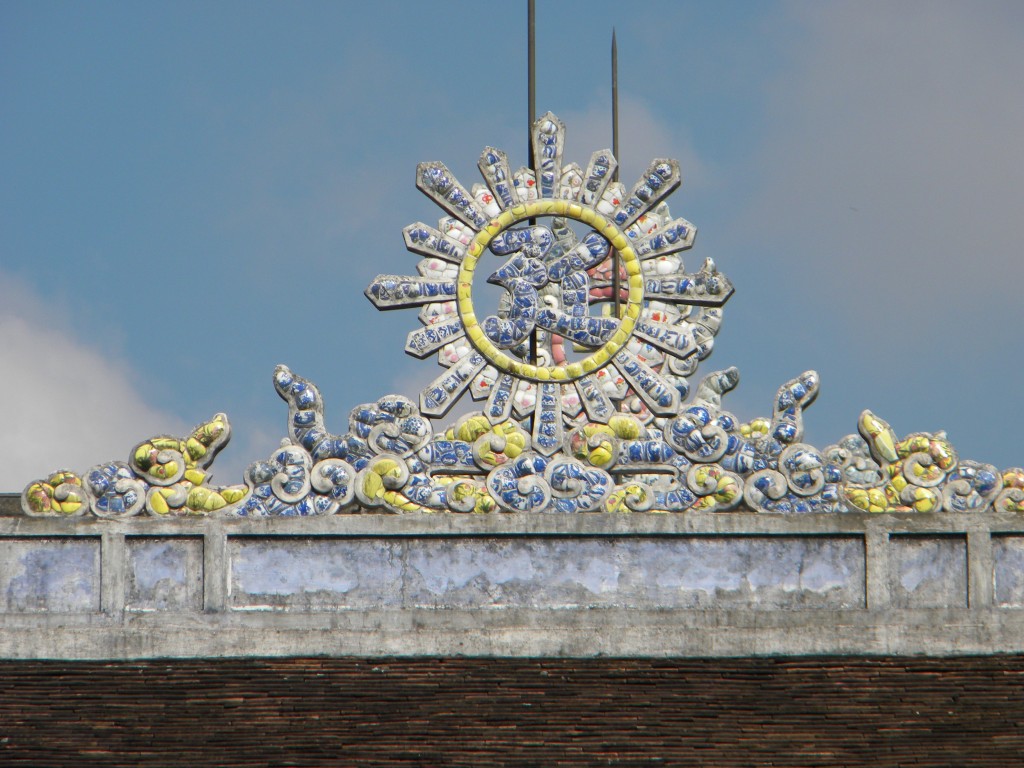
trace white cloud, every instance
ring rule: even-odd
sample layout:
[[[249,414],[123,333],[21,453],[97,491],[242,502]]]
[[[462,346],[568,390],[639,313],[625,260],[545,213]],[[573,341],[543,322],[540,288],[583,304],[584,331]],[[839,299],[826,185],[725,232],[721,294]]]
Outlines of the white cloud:
[[[791,53],[792,67],[771,87],[769,129],[765,144],[762,188],[751,224],[790,244],[793,255],[805,259],[812,253],[813,282],[820,290],[834,290],[836,306],[877,333],[896,322],[912,333],[926,333],[935,316],[949,306],[983,305],[999,297],[1018,297],[1024,273],[1016,230],[1024,197],[1024,95],[1019,74],[1024,66],[1024,15],[1020,4],[872,3],[794,5],[808,35]],[[863,312],[867,304],[887,311]]]
[[[127,365],[76,339],[68,326],[46,310],[46,303],[23,283],[0,271],[0,362],[5,374],[0,380],[0,433],[5,447],[0,465],[0,490],[20,492],[27,483],[61,467],[83,472],[101,461],[125,460],[134,444],[149,436],[163,433],[184,434],[189,428],[175,416],[152,405],[139,392]]]

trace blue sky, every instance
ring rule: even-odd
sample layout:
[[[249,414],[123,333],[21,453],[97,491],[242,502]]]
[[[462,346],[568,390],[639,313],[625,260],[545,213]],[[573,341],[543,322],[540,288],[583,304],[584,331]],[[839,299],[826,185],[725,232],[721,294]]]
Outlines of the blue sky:
[[[378,313],[361,293],[374,274],[414,272],[416,259],[402,246],[401,227],[439,214],[413,186],[417,162],[442,159],[468,185],[483,145],[504,147],[515,166],[526,163],[525,2],[423,2],[370,3],[4,3],[0,8],[0,354],[5,373],[0,386],[0,489],[15,490],[58,466],[82,471],[101,460],[125,458],[132,445],[155,433],[181,433],[220,410],[230,414],[235,437],[215,465],[216,482],[238,482],[247,463],[266,457],[284,435],[287,410],[270,385],[274,364],[283,363],[321,385],[330,427],[343,432],[349,409],[394,391],[414,396],[440,369],[401,353],[414,312]],[[584,164],[592,151],[610,144],[608,49],[613,25],[619,41],[623,181],[631,181],[655,155],[679,158],[685,180],[670,206],[700,229],[689,268],[711,256],[737,287],[713,353],[699,373],[738,365],[741,384],[724,402],[742,420],[769,413],[776,388],[808,368],[820,371],[822,393],[807,413],[807,440],[822,447],[855,430],[859,411],[869,407],[902,434],[945,429],[962,456],[1006,467],[1024,465],[1021,397],[1024,263],[1016,230],[1024,212],[1024,6],[1019,3],[721,2],[566,3],[538,0],[538,113],[553,110],[567,125],[566,157]]]

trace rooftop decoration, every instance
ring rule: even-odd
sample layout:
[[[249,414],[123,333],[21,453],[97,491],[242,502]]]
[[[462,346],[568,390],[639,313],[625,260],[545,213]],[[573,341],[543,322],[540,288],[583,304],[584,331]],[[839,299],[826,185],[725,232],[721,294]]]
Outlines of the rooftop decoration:
[[[405,351],[420,359],[435,355],[445,370],[413,400],[394,394],[352,409],[346,433],[328,431],[320,389],[282,365],[273,374],[274,387],[288,406],[288,436],[270,459],[249,465],[242,485],[208,487],[206,471],[231,434],[227,415],[218,414],[185,437],[157,436],[141,442],[122,460],[98,466],[81,475],[64,469],[29,484],[22,495],[23,511],[32,516],[272,516],[297,516],[365,512],[533,513],[742,511],[772,513],[1024,511],[1024,468],[1001,471],[990,465],[961,459],[943,433],[915,433],[900,440],[884,420],[865,410],[853,434],[822,450],[803,442],[803,411],[818,396],[819,376],[810,370],[779,387],[770,417],[740,423],[723,405],[723,396],[740,381],[736,367],[709,373],[692,386],[699,363],[708,357],[734,287],[709,258],[696,272],[686,272],[682,255],[694,245],[694,225],[669,213],[667,198],[681,183],[675,160],[655,159],[630,189],[614,180],[617,163],[610,150],[594,151],[586,167],[563,162],[565,127],[551,112],[534,123],[532,137],[536,167],[512,170],[504,151],[485,147],[478,163],[484,182],[466,189],[440,161],[419,164],[416,185],[445,212],[436,227],[417,222],[403,229],[407,249],[419,256],[416,275],[380,275],[365,291],[378,310],[417,308],[420,327],[409,333]],[[436,425],[465,394],[484,404],[445,426]]]

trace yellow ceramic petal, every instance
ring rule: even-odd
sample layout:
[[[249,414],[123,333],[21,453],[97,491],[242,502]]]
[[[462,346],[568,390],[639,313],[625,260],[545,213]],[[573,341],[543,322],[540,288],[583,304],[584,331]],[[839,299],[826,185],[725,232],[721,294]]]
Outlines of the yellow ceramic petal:
[[[205,472],[195,469],[187,469],[183,477],[188,482],[197,486],[202,485],[206,478]]]
[[[367,472],[363,477],[363,485],[362,489],[364,494],[367,498],[373,499],[380,498],[383,494],[384,490],[382,481],[379,474],[375,472]]]
[[[171,511],[164,493],[167,489],[159,488],[156,493],[151,494],[148,500],[150,508],[156,513],[162,515],[166,515]]]
[[[233,504],[243,499],[247,496],[248,490],[245,486],[230,486],[220,490],[220,493],[227,503]]]
[[[864,411],[861,417],[860,424],[867,437],[868,441],[882,459],[888,462],[896,461],[898,457],[895,442],[895,436],[888,424],[877,417],[869,411]]]

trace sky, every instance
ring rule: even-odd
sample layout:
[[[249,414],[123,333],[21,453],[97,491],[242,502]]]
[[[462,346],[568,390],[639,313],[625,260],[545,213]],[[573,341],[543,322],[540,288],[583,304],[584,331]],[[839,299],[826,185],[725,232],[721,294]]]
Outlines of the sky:
[[[526,2],[60,3],[42,1],[0,3],[0,367],[0,491],[14,491],[60,467],[83,472],[98,462],[125,458],[135,444],[155,434],[180,435],[221,410],[231,417],[233,440],[214,464],[214,483],[238,483],[247,464],[267,457],[286,434],[287,409],[270,382],[278,362],[319,384],[330,429],[343,433],[350,409],[393,392],[414,397],[441,369],[403,354],[405,335],[418,326],[413,311],[378,313],[362,292],[378,273],[413,274],[417,258],[403,248],[401,227],[441,215],[413,184],[418,161],[443,160],[467,186],[479,179],[475,161],[486,144],[506,149],[513,167],[527,163]],[[736,286],[713,351],[696,376],[736,365],[742,378],[723,404],[742,420],[770,414],[777,388],[809,368],[821,374],[821,394],[805,415],[806,441],[822,448],[850,433],[866,407],[889,422],[898,435],[944,429],[961,456],[1006,468],[1023,465],[1024,266],[1017,229],[1024,218],[1024,4],[1017,2],[717,2],[573,3],[537,0],[537,112],[555,112],[567,124],[566,159],[585,165],[592,151],[611,145],[609,46],[613,27],[618,39],[622,179],[630,184],[653,157],[676,157],[684,184],[670,199],[672,213],[694,222],[700,233],[685,262],[694,271],[709,255]]]

